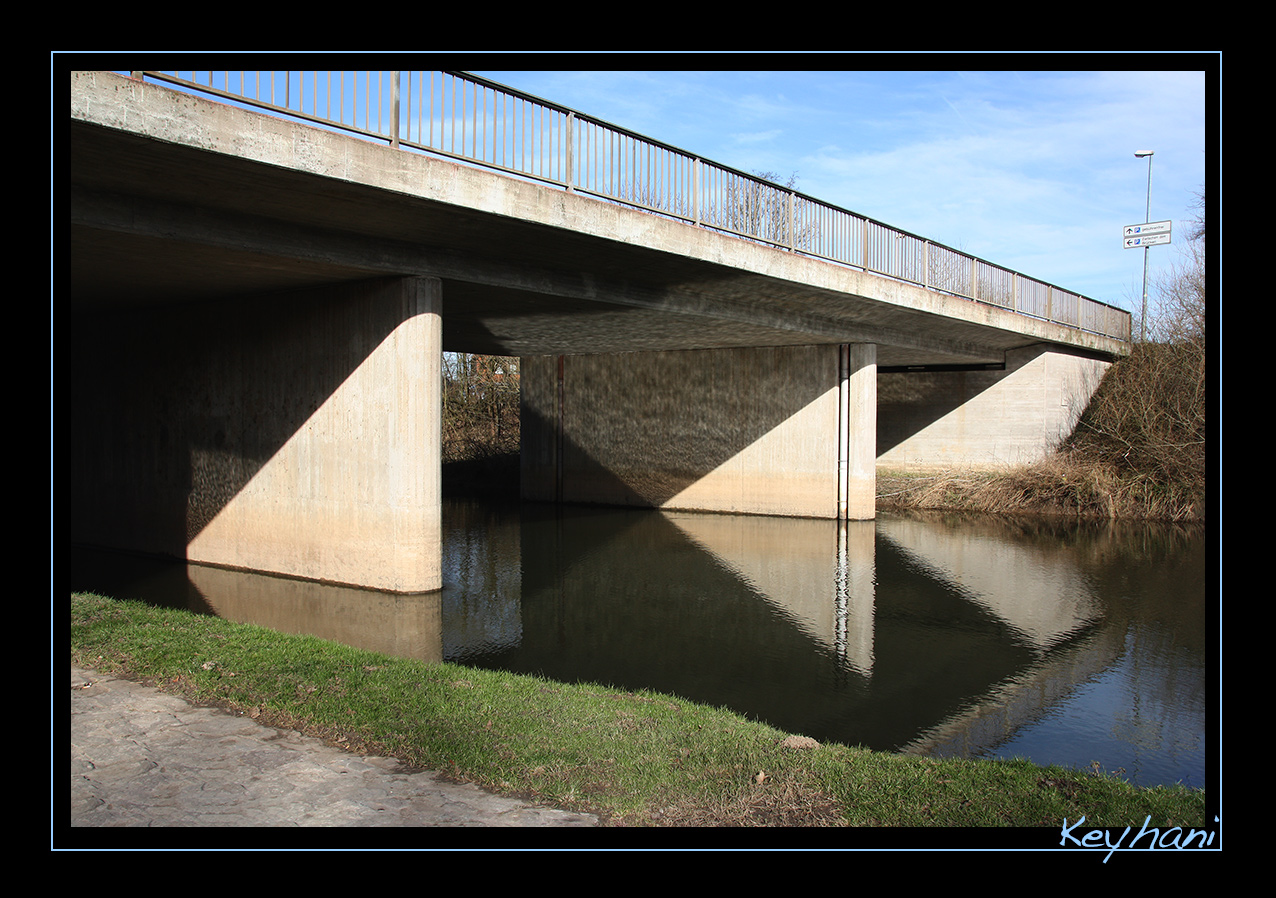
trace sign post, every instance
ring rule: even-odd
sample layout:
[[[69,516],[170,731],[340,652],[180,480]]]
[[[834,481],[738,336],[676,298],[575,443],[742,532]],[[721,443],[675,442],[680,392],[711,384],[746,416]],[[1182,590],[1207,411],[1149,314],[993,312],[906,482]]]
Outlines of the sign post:
[[[1172,221],[1148,222],[1125,226],[1123,230],[1123,248],[1141,248],[1145,249],[1144,260],[1143,289],[1143,313],[1141,327],[1142,336],[1146,335],[1147,299],[1147,250],[1150,246],[1171,243]],[[1149,162],[1149,203],[1150,201],[1150,160]]]

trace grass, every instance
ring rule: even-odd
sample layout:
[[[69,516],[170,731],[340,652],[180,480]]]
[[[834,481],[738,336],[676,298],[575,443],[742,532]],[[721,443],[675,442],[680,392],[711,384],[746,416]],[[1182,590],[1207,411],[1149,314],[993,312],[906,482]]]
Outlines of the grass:
[[[566,684],[533,677],[395,658],[309,637],[282,634],[257,626],[87,594],[71,595],[71,664],[154,684],[197,703],[216,705],[272,725],[300,730],[356,752],[383,754],[490,789],[559,807],[594,812],[612,826],[1051,827],[1086,816],[1086,827],[1143,824],[1206,827],[1206,793],[1179,787],[1137,788],[1112,776],[1016,761],[932,760],[834,744],[815,745],[731,712],[652,692],[627,692],[595,684]]]
[[[1075,518],[1141,520],[1198,523],[1203,519],[1204,503],[1198,491],[1181,488],[1148,475],[1120,469],[1077,453],[1059,452],[1036,464],[992,470],[941,470],[879,471],[877,475],[878,507],[929,510],[961,510],[995,514],[1063,515]]]

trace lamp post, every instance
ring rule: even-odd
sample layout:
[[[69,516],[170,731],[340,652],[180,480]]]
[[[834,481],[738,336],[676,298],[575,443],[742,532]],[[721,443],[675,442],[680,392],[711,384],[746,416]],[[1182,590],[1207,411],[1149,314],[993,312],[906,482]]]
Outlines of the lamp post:
[[[1146,338],[1147,292],[1147,274],[1149,246],[1144,245],[1144,257],[1142,295],[1142,311],[1140,331],[1140,341],[1144,342]],[[1148,150],[1134,152],[1135,158],[1147,157],[1148,161],[1148,172],[1147,195],[1144,222],[1150,221],[1150,194],[1153,151]]]

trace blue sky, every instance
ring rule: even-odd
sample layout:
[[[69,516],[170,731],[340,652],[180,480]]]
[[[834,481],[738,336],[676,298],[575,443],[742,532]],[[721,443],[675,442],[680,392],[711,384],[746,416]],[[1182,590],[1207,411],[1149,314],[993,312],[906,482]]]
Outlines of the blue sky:
[[[1197,191],[1216,180],[1217,121],[1208,118],[1207,91],[1213,89],[1203,71],[847,71],[491,70],[469,68],[474,73],[741,170],[796,175],[796,190],[1104,302],[1136,310],[1141,292],[1143,252],[1122,248],[1122,226],[1145,221],[1148,166],[1134,151],[1153,149],[1150,218],[1174,221],[1173,244],[1150,249],[1150,275],[1169,266],[1181,249]],[[799,64],[803,57],[779,55],[776,63]],[[1067,63],[1067,55],[1045,60]]]

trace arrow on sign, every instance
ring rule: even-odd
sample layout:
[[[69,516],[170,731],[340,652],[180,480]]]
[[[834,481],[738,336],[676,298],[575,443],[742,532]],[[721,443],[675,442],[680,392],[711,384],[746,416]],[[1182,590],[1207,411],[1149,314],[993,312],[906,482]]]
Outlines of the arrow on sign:
[[[1171,243],[1171,235],[1167,233],[1142,236],[1127,236],[1124,240],[1124,248],[1135,248],[1161,244],[1167,244]]]
[[[1172,221],[1164,221],[1152,222],[1125,226],[1124,231],[1124,236],[1129,237],[1142,236],[1156,234],[1170,234],[1172,226]]]

